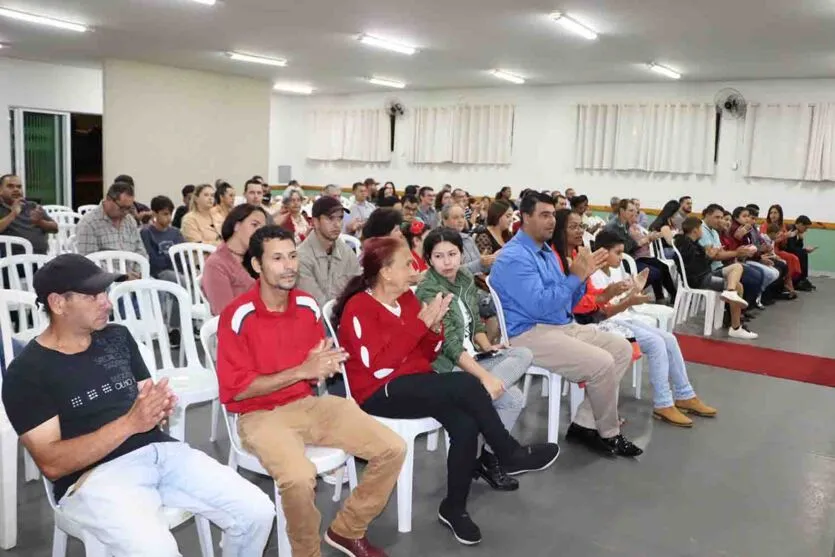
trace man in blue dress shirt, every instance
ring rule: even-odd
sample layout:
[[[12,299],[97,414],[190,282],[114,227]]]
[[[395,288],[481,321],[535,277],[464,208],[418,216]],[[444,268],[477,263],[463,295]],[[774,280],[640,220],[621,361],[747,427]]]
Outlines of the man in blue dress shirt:
[[[564,273],[554,252],[549,245],[555,229],[555,207],[549,196],[533,192],[525,197],[519,205],[523,228],[500,251],[490,274],[491,285],[501,300],[512,345],[532,349],[535,364],[559,374],[568,381],[586,383],[586,396],[566,434],[566,440],[576,442],[607,456],[637,456],[644,452],[621,435],[617,408],[620,382],[631,362],[632,350],[628,341],[619,336],[603,332],[590,325],[580,325],[574,322],[572,309],[584,294],[586,279],[605,263],[608,252],[603,250],[593,253],[583,247],[576,257],[568,274]]]

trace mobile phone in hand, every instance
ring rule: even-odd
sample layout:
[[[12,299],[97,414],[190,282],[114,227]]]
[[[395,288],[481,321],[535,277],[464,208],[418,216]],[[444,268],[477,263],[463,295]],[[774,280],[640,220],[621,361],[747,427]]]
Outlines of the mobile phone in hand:
[[[477,361],[481,361],[495,356],[500,353],[496,350],[486,351],[480,352],[475,354],[474,359]]]

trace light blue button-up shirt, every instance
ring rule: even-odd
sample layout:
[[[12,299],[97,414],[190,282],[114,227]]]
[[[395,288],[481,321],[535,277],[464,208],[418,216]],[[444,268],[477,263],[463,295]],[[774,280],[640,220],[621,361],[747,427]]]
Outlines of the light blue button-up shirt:
[[[702,235],[699,241],[700,245],[706,248],[709,247],[716,247],[722,249],[720,237],[718,232],[710,227],[706,223],[702,223]],[[723,267],[723,263],[718,260],[713,260],[711,263],[711,269],[716,270]]]
[[[585,293],[585,283],[573,274],[566,276],[557,260],[557,254],[546,244],[539,246],[521,230],[500,251],[490,273],[490,284],[498,295],[503,307],[509,337],[517,336],[540,324],[564,325],[573,322],[572,308],[577,304]]]

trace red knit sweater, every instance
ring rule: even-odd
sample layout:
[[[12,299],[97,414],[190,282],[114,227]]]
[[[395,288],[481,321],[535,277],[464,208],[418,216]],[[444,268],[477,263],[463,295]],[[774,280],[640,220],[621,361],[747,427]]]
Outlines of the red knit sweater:
[[[352,396],[360,404],[390,381],[400,376],[433,372],[431,364],[441,349],[443,341],[443,334],[435,334],[417,317],[422,304],[410,290],[398,298],[400,309],[399,317],[367,293],[362,292],[352,297],[346,305],[340,321],[338,337],[340,345],[348,352],[349,358],[345,365]]]

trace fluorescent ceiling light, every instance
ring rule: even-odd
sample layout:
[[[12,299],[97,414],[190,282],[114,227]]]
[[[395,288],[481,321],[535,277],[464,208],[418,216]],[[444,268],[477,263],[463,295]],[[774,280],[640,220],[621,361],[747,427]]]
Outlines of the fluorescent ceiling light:
[[[493,76],[516,84],[524,84],[526,79],[516,74],[502,70],[496,69],[489,71]]]
[[[191,0],[193,1],[200,4],[208,5],[212,6],[216,4],[216,0]]]
[[[551,18],[564,28],[569,31],[589,40],[595,40],[598,38],[598,34],[592,29],[566,14],[556,12],[551,14]]]
[[[374,76],[369,78],[368,77],[368,82],[372,84],[388,87],[402,89],[407,85],[405,83],[398,81]]]
[[[650,63],[648,66],[650,70],[651,70],[659,74],[672,79],[680,79],[682,74],[672,69],[665,66],[654,63]]]
[[[294,84],[276,83],[273,87],[274,90],[280,92],[291,93],[305,95],[309,95],[313,93],[315,89],[311,86],[302,84]]]
[[[412,46],[365,34],[361,34],[358,39],[361,43],[383,49],[407,55],[414,55],[418,50]]]
[[[21,12],[4,8],[0,8],[0,16],[21,21],[53,27],[78,32],[85,32],[89,30],[87,26],[77,23],[69,22],[48,17]]]
[[[287,60],[279,58],[271,58],[235,52],[226,52],[228,57],[233,60],[245,62],[255,63],[273,66],[283,67],[287,65]]]

